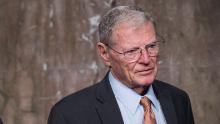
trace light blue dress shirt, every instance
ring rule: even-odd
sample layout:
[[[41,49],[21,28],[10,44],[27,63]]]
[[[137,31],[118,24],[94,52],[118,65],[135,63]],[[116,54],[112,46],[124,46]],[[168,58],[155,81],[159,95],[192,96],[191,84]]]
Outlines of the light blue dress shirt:
[[[121,112],[124,123],[125,124],[143,124],[144,114],[144,110],[142,105],[140,105],[140,100],[142,96],[137,93],[113,77],[112,73],[110,71],[109,76],[109,78],[110,84],[112,88]],[[152,106],[152,111],[154,112],[156,119],[157,124],[166,124],[166,121],[162,111],[161,106],[159,102],[154,93],[152,86],[150,86],[148,92],[144,95],[146,96],[152,101],[151,108]]]

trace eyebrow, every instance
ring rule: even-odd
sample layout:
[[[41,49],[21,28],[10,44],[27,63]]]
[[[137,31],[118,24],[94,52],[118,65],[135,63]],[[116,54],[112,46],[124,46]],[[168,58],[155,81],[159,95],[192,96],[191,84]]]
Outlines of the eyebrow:
[[[134,49],[138,49],[142,47],[139,46],[135,46],[127,49],[124,50],[128,51]],[[159,41],[158,40],[154,40],[154,41],[144,45],[142,46],[150,45],[155,43]]]

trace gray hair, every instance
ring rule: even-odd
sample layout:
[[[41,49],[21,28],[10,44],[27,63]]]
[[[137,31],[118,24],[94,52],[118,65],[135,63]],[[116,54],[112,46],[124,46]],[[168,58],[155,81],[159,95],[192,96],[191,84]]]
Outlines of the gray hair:
[[[99,24],[99,34],[100,42],[104,43],[105,44],[109,44],[111,43],[111,39],[112,33],[114,30],[120,23],[125,22],[125,21],[133,26],[138,26],[144,23],[144,22],[148,22],[148,21],[152,22],[155,27],[155,23],[154,20],[150,14],[145,12],[140,8],[136,6],[118,6],[110,10],[104,15]]]

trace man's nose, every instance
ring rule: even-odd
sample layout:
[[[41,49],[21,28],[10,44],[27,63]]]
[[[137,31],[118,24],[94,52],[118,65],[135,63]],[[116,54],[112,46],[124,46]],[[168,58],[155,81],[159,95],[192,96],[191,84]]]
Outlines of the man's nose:
[[[141,63],[148,64],[150,61],[150,57],[148,51],[146,49],[142,49],[141,51],[141,55],[139,59],[140,64]]]

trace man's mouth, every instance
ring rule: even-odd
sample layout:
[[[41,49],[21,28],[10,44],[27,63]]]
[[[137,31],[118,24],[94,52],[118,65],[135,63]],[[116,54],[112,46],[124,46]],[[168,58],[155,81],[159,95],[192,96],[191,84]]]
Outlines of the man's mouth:
[[[144,75],[148,75],[152,73],[154,69],[152,68],[148,68],[150,69],[145,69],[136,71],[136,74],[146,76]]]

